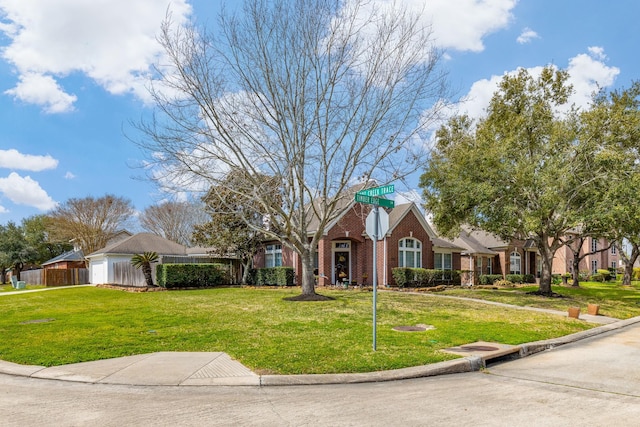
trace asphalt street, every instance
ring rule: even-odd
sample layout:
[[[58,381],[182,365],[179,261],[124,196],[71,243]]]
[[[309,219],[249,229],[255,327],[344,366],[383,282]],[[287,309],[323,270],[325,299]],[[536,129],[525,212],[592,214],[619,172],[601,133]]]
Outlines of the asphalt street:
[[[640,324],[633,325],[520,359],[493,365],[482,371],[417,379],[376,383],[269,387],[245,386],[135,386],[82,383],[0,374],[0,424],[4,426],[203,426],[255,425],[260,426],[576,426],[636,426],[640,421]]]

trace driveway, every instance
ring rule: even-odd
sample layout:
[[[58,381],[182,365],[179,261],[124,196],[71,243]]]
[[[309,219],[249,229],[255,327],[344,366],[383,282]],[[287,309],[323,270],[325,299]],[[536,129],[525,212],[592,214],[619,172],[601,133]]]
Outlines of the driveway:
[[[0,375],[0,420],[3,426],[121,426],[125,425],[148,426],[254,425],[263,426],[538,426],[636,426],[640,417],[640,380],[638,362],[640,358],[640,325],[634,325],[521,359],[489,366],[485,371],[392,382],[314,386],[233,387],[135,386],[79,383]]]

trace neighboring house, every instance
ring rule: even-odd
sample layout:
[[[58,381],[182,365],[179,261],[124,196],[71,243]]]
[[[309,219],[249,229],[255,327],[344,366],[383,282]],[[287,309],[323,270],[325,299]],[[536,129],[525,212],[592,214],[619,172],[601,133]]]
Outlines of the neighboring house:
[[[86,268],[85,258],[83,252],[77,244],[76,239],[72,239],[70,242],[74,244],[74,249],[59,255],[41,264],[43,269],[63,269]],[[126,230],[120,230],[112,235],[108,241],[107,245],[112,245],[125,239],[132,236],[132,233]]]
[[[438,238],[417,207],[414,203],[401,204],[388,211],[389,219],[389,229],[382,241],[377,242],[377,262],[378,284],[383,286],[394,285],[392,271],[393,267],[420,267],[430,269],[457,270],[461,269],[460,260],[460,253],[463,249],[451,242]],[[347,206],[341,215],[325,227],[324,234],[317,247],[315,266],[319,285],[327,285],[341,283],[354,283],[371,285],[373,270],[373,242],[366,233],[366,218],[371,210],[370,206],[346,200]],[[297,254],[277,241],[269,241],[259,250],[254,260],[254,264],[257,268],[264,267],[288,266],[294,267],[297,283],[301,283],[301,263]],[[312,220],[309,227],[309,235],[315,232],[319,222]]]
[[[490,233],[479,230],[473,231],[464,229],[454,241],[454,244],[464,248],[461,257],[462,270],[473,271],[474,274],[463,275],[463,285],[479,285],[479,276],[487,274],[530,274],[538,278],[541,265],[537,249],[531,241],[514,240],[509,243]]]
[[[136,254],[140,254],[146,252],[155,252],[159,255],[169,255],[184,256],[186,253],[186,247],[182,245],[168,240],[160,236],[150,233],[139,233],[111,244],[106,247],[86,256],[89,261],[89,275],[91,284],[112,284],[117,283],[114,266],[119,263],[130,263],[132,257]]]
[[[83,251],[78,249],[75,249],[70,251],[66,252],[43,263],[41,265],[43,269],[65,269],[84,268],[86,267],[84,258]]]
[[[188,248],[180,244],[151,233],[139,233],[115,242],[85,257],[89,260],[89,275],[91,284],[132,284],[130,283],[122,283],[123,279],[119,277],[118,270],[129,266],[133,255],[148,252],[156,252],[159,256],[159,263],[192,263],[205,262],[228,263],[236,281],[241,274],[238,260],[233,257],[215,257],[211,255],[211,249],[202,247]],[[140,276],[134,285],[144,285],[144,279]]]
[[[585,239],[582,246],[579,251],[581,255],[592,252],[597,253],[587,255],[580,261],[579,268],[579,272],[588,272],[590,275],[596,273],[598,269],[616,269],[623,266],[618,248],[614,245],[610,245],[609,241],[603,238],[592,238],[590,237]],[[563,246],[556,253],[553,262],[552,273],[556,274],[573,273],[573,264],[574,254],[570,247]],[[598,252],[597,251],[605,248],[609,248]],[[575,242],[572,247],[575,248],[576,244]]]

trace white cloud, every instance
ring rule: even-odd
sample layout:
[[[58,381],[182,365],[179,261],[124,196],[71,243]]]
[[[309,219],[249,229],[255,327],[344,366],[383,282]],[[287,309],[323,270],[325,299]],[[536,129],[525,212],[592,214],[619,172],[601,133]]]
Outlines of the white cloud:
[[[585,108],[589,106],[593,93],[600,88],[606,88],[612,85],[620,71],[617,67],[608,66],[603,60],[607,58],[602,48],[592,48],[588,49],[590,54],[579,54],[569,60],[567,68],[569,75],[569,82],[573,87],[575,92],[569,102],[581,108]],[[465,113],[474,118],[483,117],[493,94],[497,89],[499,83],[504,76],[494,76],[487,79],[479,80],[473,84],[459,111]],[[534,77],[540,75],[543,66],[528,68],[529,73]],[[506,73],[511,75],[516,74],[517,69]]]
[[[369,8],[378,7],[383,10],[387,7],[393,7],[397,6],[406,7],[408,11],[419,14],[423,25],[431,27],[435,43],[439,48],[478,52],[484,50],[483,38],[489,34],[504,28],[510,23],[512,16],[511,10],[515,7],[517,0],[434,0],[427,1],[420,0],[375,0],[367,5],[363,13]]]
[[[32,72],[28,72],[19,76],[19,82],[15,88],[5,91],[5,94],[11,95],[16,99],[24,102],[41,106],[46,113],[59,113],[68,112],[73,110],[73,103],[77,100],[77,96],[67,94],[60,86],[52,76]]]
[[[30,176],[23,177],[13,172],[6,178],[0,178],[0,192],[14,203],[34,207],[42,211],[46,211],[54,208],[57,204],[40,186],[38,182],[34,181]]]
[[[132,93],[142,99],[147,99],[148,94],[145,88],[146,79],[151,74],[151,67],[162,55],[161,48],[155,38],[169,6],[173,21],[180,26],[192,11],[186,0],[29,0],[0,0],[0,30],[10,39],[10,43],[2,52],[3,58],[15,66],[19,77],[19,85],[7,92],[21,100],[43,106],[46,111],[53,113],[69,111],[76,99],[74,95],[69,95],[61,85],[59,79],[74,73],[83,73],[112,94]]]
[[[438,46],[463,51],[479,52],[485,49],[482,39],[487,35],[506,27],[512,19],[511,11],[516,5],[517,0],[433,0],[426,2],[422,0],[410,0],[410,5],[418,11],[424,8],[426,17],[431,17],[434,34]]]
[[[69,172],[67,172],[64,176],[64,178],[68,180],[75,179],[76,177],[73,173]]]
[[[58,165],[58,161],[48,154],[44,156],[24,154],[14,149],[4,150],[0,149],[0,168],[5,168],[18,170],[41,171],[51,169],[55,169]]]
[[[404,204],[412,202],[416,204],[422,210],[424,205],[424,200],[418,190],[413,189],[405,192],[397,191],[394,200],[397,205]]]
[[[574,86],[575,93],[571,100],[577,105],[583,107],[588,106],[592,98],[592,95],[602,88],[611,86],[620,72],[620,68],[607,66],[605,62],[607,58],[602,47],[589,47],[589,54],[580,54],[570,59],[568,68],[567,69],[571,77],[569,82]]]
[[[530,43],[533,39],[540,38],[538,34],[536,32],[529,28],[525,28],[521,34],[520,34],[516,40],[518,44],[525,44]]]
[[[1,205],[0,206],[0,214],[6,213],[10,212],[8,210]]]

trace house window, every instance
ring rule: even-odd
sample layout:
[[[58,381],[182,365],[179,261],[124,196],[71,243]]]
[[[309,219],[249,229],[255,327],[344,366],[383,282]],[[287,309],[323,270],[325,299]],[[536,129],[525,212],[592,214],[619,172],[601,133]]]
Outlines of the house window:
[[[452,253],[434,253],[434,269],[439,270],[452,270]]]
[[[598,264],[597,260],[592,260],[591,263],[591,270],[592,274],[597,274]]]
[[[270,267],[277,267],[282,266],[282,245],[278,244],[271,244],[266,246],[265,255],[265,267],[269,268]]]
[[[478,256],[476,260],[476,266],[477,274],[482,275],[483,261],[482,257]]]
[[[516,253],[515,251],[511,253],[510,258],[510,274],[521,274],[521,256],[517,251]]]
[[[596,248],[598,247],[597,242],[598,244],[597,239],[593,238],[591,238],[591,252],[597,252],[598,249]]]
[[[487,274],[489,275],[493,274],[492,269],[492,258],[488,258],[487,263]]]
[[[615,245],[612,245],[611,248],[611,255],[617,255],[617,250]]]
[[[611,264],[611,269],[615,271],[616,269],[617,271],[617,263],[616,261],[612,261]]]
[[[399,241],[399,267],[418,268],[422,267],[421,259],[422,261],[422,251],[421,242],[415,239],[411,238],[406,238]]]

